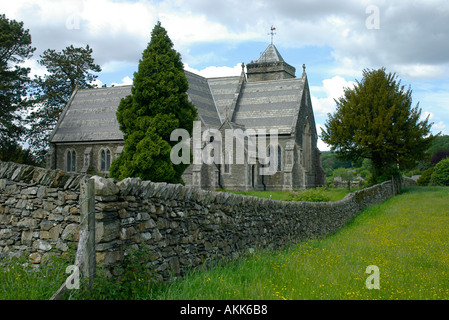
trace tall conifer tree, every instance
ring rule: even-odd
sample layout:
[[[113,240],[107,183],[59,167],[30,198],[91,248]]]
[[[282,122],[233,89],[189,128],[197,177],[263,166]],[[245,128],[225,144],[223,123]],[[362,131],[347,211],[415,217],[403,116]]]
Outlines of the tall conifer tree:
[[[111,176],[120,179],[128,177],[136,177],[157,182],[182,183],[181,175],[188,166],[184,164],[174,165],[170,159],[170,150],[177,142],[170,141],[170,135],[172,131],[178,128],[186,129],[191,135],[193,128],[193,122],[196,118],[197,112],[193,104],[189,102],[187,94],[188,84],[180,54],[173,49],[173,44],[159,21],[153,29],[150,42],[145,50],[139,63],[138,70],[134,75],[133,86],[130,95],[120,101],[117,113],[117,118],[124,136],[125,144],[124,151],[112,164],[110,170]]]
[[[13,149],[17,151],[20,149],[19,144],[22,135],[25,130],[20,113],[25,110],[30,106],[30,101],[26,98],[30,80],[28,76],[30,69],[19,65],[32,56],[35,49],[31,45],[31,36],[28,29],[24,29],[22,22],[7,19],[4,14],[0,14],[0,144],[1,154],[6,153],[10,153]]]
[[[30,130],[26,132],[27,141],[36,157],[40,161],[44,161],[49,145],[49,136],[56,125],[63,109],[68,102],[72,94],[76,88],[82,89],[97,87],[93,82],[98,76],[91,72],[101,72],[101,67],[95,63],[92,56],[93,50],[89,46],[76,48],[72,44],[59,52],[52,49],[47,49],[41,56],[40,65],[46,67],[48,73],[41,77],[36,77],[33,82],[33,92],[35,109],[29,115],[27,119],[30,125]]]

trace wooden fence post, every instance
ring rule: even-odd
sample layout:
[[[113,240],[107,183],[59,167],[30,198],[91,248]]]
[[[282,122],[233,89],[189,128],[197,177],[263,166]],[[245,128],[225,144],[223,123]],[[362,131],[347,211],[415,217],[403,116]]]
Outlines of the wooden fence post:
[[[93,282],[96,272],[95,232],[95,205],[94,182],[93,180],[86,177],[83,177],[80,184],[80,217],[81,221],[80,226],[79,240],[75,265],[79,266],[83,278],[88,278],[89,282],[88,281],[89,288],[92,288]]]
[[[95,238],[95,205],[94,180],[83,177],[80,182],[80,195],[79,199],[80,211],[80,225],[79,238],[75,261],[75,266],[79,268],[81,278],[87,278],[89,290],[92,288],[94,279],[96,272],[96,261]],[[62,298],[68,290],[65,282],[61,286],[49,300],[58,300]]]

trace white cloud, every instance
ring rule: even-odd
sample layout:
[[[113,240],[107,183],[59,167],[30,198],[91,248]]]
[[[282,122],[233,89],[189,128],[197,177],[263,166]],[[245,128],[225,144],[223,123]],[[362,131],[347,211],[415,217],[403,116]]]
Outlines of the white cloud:
[[[318,149],[321,151],[328,151],[330,150],[330,146],[325,143],[319,138],[318,138],[317,145]],[[325,129],[324,125],[318,124],[316,124],[318,137],[319,137],[321,136],[322,129]]]
[[[237,63],[234,67],[218,66],[213,66],[207,67],[201,70],[199,70],[192,68],[187,64],[184,64],[185,71],[186,70],[196,74],[200,75],[206,78],[220,77],[233,76],[238,76],[240,75],[242,70],[241,63]]]
[[[40,65],[35,59],[28,59],[30,60],[25,60],[21,66],[24,67],[30,68],[29,78],[34,79],[34,76],[41,77],[42,77],[48,73],[45,67]]]
[[[128,76],[124,77],[121,81],[121,83],[112,83],[111,86],[116,86],[131,85],[133,84],[133,80]]]
[[[315,116],[319,117],[324,116],[334,111],[336,105],[334,100],[342,96],[345,88],[352,87],[355,83],[351,81],[347,81],[343,78],[339,76],[334,76],[333,78],[322,80],[322,87],[310,86],[312,103],[315,114]]]
[[[103,86],[103,82],[101,80],[97,79],[93,80],[95,81],[90,82],[91,85],[95,85],[99,88]]]
[[[448,134],[448,129],[446,125],[443,121],[439,121],[438,123],[434,123],[432,127],[432,130],[435,134],[441,132],[444,134]]]
[[[439,65],[419,64],[412,64],[410,65],[398,65],[391,67],[402,77],[406,77],[410,79],[425,79],[440,78],[447,75],[447,69],[443,66]]]
[[[426,111],[421,114],[421,116],[420,120],[423,121],[428,118],[429,122],[433,123],[432,126],[431,131],[435,134],[441,132],[444,134],[448,134],[448,129],[449,129],[447,125],[444,121],[441,121],[439,117],[435,116],[435,114],[431,112]]]
[[[101,64],[102,73],[112,73],[128,68],[133,67],[137,64],[137,60],[133,63],[125,61],[111,60],[109,61],[108,61],[102,65]]]
[[[435,115],[431,112],[426,111],[421,114],[421,119],[419,120],[423,121],[428,118],[431,122],[435,117]]]
[[[79,11],[80,18],[84,21],[90,33],[99,36],[104,36],[105,32],[109,34],[130,34],[144,38],[149,38],[150,33],[157,19],[157,8],[147,1],[121,2],[106,0],[102,0],[90,1],[84,0]]]

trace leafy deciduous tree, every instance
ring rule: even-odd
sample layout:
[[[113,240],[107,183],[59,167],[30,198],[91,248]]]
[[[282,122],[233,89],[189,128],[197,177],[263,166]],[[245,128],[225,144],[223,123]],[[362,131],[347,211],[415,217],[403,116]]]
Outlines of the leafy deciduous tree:
[[[345,88],[343,96],[336,100],[337,107],[335,114],[330,114],[322,134],[322,140],[331,146],[331,150],[336,152],[341,159],[354,161],[361,158],[370,159],[372,163],[373,181],[389,177],[398,173],[398,169],[405,169],[414,167],[417,162],[425,157],[425,152],[431,144],[433,137],[430,133],[431,124],[429,124],[428,119],[420,120],[421,110],[418,105],[412,108],[412,92],[410,88],[406,90],[397,79],[396,74],[386,73],[385,68],[375,70],[364,69],[362,80],[357,82],[354,88]]]

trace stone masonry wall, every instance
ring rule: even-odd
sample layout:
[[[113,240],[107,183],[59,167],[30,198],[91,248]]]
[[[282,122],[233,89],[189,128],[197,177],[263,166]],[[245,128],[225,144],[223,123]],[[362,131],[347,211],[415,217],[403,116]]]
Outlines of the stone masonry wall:
[[[76,244],[78,240],[79,214],[79,188],[80,176],[72,174],[67,174],[59,170],[48,170],[40,168],[9,163],[0,162],[0,257],[7,255],[20,256],[26,253],[30,262],[37,263],[50,254],[66,252],[70,243]]]
[[[152,253],[152,265],[164,279],[171,274],[180,275],[188,268],[227,258],[234,258],[255,248],[280,248],[299,241],[325,236],[338,230],[364,208],[392,197],[400,189],[399,185],[387,182],[349,194],[342,201],[323,203],[299,202],[287,202],[246,196],[229,193],[205,191],[191,187],[142,181],[138,178],[128,178],[119,182],[95,176],[96,254],[98,265],[113,266],[120,263],[129,249],[148,247]],[[36,263],[52,252],[59,254],[67,250],[68,244],[78,241],[79,215],[79,182],[82,176],[66,174],[62,171],[45,169],[0,162],[0,255],[14,255],[27,254],[30,261]],[[411,179],[402,184],[407,186],[413,183]]]

